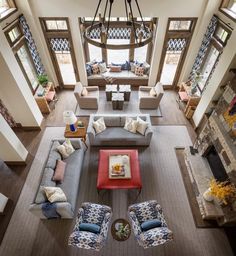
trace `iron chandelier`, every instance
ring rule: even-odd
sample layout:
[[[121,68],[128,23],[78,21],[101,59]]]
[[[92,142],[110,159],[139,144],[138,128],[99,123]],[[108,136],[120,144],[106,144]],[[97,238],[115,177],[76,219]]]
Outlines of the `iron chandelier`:
[[[147,44],[152,41],[153,35],[151,26],[147,26],[144,22],[138,2],[138,0],[134,0],[136,4],[141,20],[140,22],[137,22],[133,15],[132,3],[131,5],[132,0],[124,0],[126,19],[126,26],[130,28],[130,39],[133,33],[134,41],[127,44],[111,44],[107,43],[107,39],[110,37],[111,29],[111,21],[110,23],[112,7],[114,0],[106,0],[103,16],[99,13],[99,22],[95,22],[102,0],[99,0],[93,19],[91,25],[86,28],[84,32],[84,39],[89,43],[93,45],[101,48],[121,50],[119,49],[128,49],[141,47]],[[93,32],[100,33],[100,41],[96,41],[92,36]],[[108,5],[109,4],[108,20],[106,20],[106,16]]]

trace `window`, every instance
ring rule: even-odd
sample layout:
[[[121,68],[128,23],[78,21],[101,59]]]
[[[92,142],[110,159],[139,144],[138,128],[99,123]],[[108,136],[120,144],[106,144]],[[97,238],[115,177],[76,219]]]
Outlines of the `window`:
[[[0,0],[0,20],[4,20],[3,19],[8,17],[11,14],[16,11],[16,6],[13,0]]]
[[[15,44],[23,35],[22,31],[18,23],[17,22],[16,26],[13,27],[15,28],[10,29],[12,30],[7,31],[6,36],[9,42],[9,43],[11,46]]]
[[[96,60],[97,61],[102,61],[102,52],[100,47],[97,47],[91,44],[88,44],[89,53],[89,57],[90,61]],[[99,42],[100,40],[101,39],[97,39],[95,40]]]
[[[47,30],[66,30],[68,29],[67,25],[66,20],[46,20],[45,22]]]
[[[129,49],[119,50],[113,50],[107,49],[108,64],[115,63],[123,63],[128,60],[129,60]],[[128,44],[130,43],[130,40],[128,39],[108,39],[107,42],[109,44]]]
[[[137,48],[134,51],[134,60],[140,62],[144,62],[146,61],[146,57],[148,48],[148,45],[145,45],[145,46]]]
[[[227,16],[233,20],[236,21],[236,0],[223,0],[221,5],[220,7],[220,11],[224,13]]]
[[[169,26],[169,30],[190,30],[191,28],[192,21],[190,20],[171,20]]]
[[[30,83],[32,87],[33,91],[35,91],[38,85],[37,75],[31,59],[30,52],[29,54],[26,44],[22,45],[20,49],[16,52],[18,59],[19,60]]]

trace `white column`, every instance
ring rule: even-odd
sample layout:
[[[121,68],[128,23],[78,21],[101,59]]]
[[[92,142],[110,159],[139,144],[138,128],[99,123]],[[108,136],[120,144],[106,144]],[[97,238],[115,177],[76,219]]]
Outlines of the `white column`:
[[[0,157],[3,161],[14,162],[25,162],[26,158],[27,158],[28,152],[24,146],[20,141],[11,128],[5,120],[1,114],[0,115]]]
[[[34,98],[27,82],[12,51],[2,30],[0,30],[0,74],[1,72],[0,81],[1,84],[0,89],[0,97],[7,108],[17,123],[21,123],[25,127],[40,127],[43,117]]]
[[[148,82],[149,86],[155,86],[158,72],[159,68],[160,62],[163,46],[163,44],[165,36],[168,17],[162,17],[158,19],[158,23],[157,28],[155,41],[153,47],[153,52],[150,69],[149,81]]]
[[[79,27],[78,17],[74,17],[74,16],[70,18],[69,19],[72,37],[74,48],[76,48],[74,52],[75,52],[75,55],[77,64],[77,68],[79,73],[80,81],[83,85],[87,85],[88,84],[87,79],[86,69],[85,64],[84,51],[81,37],[81,33]]]
[[[232,61],[236,55],[236,49],[235,45],[236,39],[236,31],[235,29],[232,33],[230,38],[220,58],[218,65],[217,65],[212,77],[208,84],[194,113],[193,118],[194,123],[196,127],[198,126],[205,113],[210,106],[212,100],[214,96],[217,92],[217,90],[227,71]]]

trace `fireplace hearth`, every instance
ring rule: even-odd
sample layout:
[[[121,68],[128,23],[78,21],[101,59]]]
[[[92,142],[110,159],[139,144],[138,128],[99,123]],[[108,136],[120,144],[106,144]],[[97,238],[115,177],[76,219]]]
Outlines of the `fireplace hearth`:
[[[215,147],[212,144],[205,154],[205,158],[207,159],[214,177],[217,180],[222,182],[225,181],[229,180],[228,174],[227,173],[221,160]]]

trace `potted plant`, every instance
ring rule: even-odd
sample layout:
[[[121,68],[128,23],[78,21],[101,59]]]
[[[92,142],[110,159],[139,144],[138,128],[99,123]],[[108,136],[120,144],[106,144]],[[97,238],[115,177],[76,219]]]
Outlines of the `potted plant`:
[[[47,85],[48,81],[48,76],[45,74],[41,74],[43,75],[39,75],[38,78],[37,76],[39,84],[43,86],[43,87]]]
[[[234,185],[228,181],[221,182],[214,179],[213,178],[210,182],[210,186],[208,191],[207,193],[215,198],[219,203],[219,204],[226,205],[236,199],[236,189],[235,185]]]

